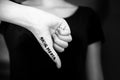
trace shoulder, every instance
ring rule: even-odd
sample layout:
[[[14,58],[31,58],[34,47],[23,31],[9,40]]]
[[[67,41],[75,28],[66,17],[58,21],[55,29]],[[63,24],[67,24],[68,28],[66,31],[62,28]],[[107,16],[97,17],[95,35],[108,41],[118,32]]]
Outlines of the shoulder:
[[[101,22],[100,16],[93,8],[89,7],[87,7],[79,6],[79,12],[81,15],[81,17],[82,15],[85,20],[86,18],[88,22],[89,20],[89,23],[94,22]]]

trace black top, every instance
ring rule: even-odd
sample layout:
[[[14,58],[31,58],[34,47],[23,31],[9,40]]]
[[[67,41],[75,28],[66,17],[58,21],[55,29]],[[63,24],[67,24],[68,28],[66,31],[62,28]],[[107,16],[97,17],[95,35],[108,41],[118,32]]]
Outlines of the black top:
[[[10,55],[11,69],[11,80],[25,80],[29,79],[36,80],[49,80],[47,79],[56,80],[66,80],[70,78],[72,80],[86,80],[85,71],[85,64],[86,56],[87,46],[95,42],[100,41],[104,42],[104,38],[100,22],[98,17],[94,11],[90,8],[86,7],[83,7],[79,6],[79,9],[71,16],[65,19],[68,23],[70,27],[73,40],[69,44],[68,48],[65,49],[65,52],[57,54],[60,56],[62,62],[62,66],[61,69],[57,69],[55,64],[43,50],[39,44],[36,39],[31,32],[24,28],[16,25],[4,22],[2,22],[1,27],[4,26],[5,30],[4,31],[4,35],[9,51]]]

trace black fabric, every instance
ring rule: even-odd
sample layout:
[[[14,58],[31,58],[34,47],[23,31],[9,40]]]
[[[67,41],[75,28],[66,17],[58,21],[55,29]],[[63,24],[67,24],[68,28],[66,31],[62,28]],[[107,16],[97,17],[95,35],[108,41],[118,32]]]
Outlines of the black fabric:
[[[91,11],[91,15],[88,20],[89,20],[88,24],[87,33],[87,41],[88,39],[87,43],[88,45],[94,42],[101,41],[103,44],[105,40],[104,38],[104,34],[101,26],[101,22],[98,15],[92,10]]]
[[[86,80],[85,70],[85,66],[86,54],[87,46],[95,42],[99,41],[103,42],[104,40],[104,38],[100,22],[98,17],[94,11],[90,8],[84,7],[79,6],[79,9],[71,16],[65,19],[68,23],[70,27],[71,31],[72,38],[73,38],[72,42],[69,43],[69,47],[64,50],[66,51],[62,53],[58,53],[58,54],[60,57],[62,62],[62,66],[61,69],[57,69],[55,64],[43,50],[31,32],[24,28],[16,25],[4,22],[0,25],[6,27],[4,34],[5,39],[9,50],[10,55],[11,73],[11,80],[30,80],[28,79],[37,80],[46,80],[50,79],[55,80],[65,80],[69,79],[74,80]]]
[[[9,0],[15,2],[19,4],[20,4],[25,1],[27,0]]]

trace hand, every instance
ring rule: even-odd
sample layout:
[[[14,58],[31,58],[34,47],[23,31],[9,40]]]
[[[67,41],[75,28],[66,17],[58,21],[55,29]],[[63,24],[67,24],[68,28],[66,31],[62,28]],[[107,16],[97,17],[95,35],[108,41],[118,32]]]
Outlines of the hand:
[[[60,26],[61,26],[61,25],[66,27],[66,31],[67,29],[70,34],[70,30],[68,25],[65,20],[57,17],[53,15],[39,9],[27,6],[20,5],[8,0],[2,0],[2,3],[0,0],[0,20],[9,22],[15,24],[16,24],[27,29],[33,33],[33,34],[36,38],[42,47],[50,57],[57,65],[58,68],[62,67],[61,66],[61,61],[59,57],[55,51],[53,47],[53,42],[51,38],[51,36],[54,32],[55,34],[56,29]]]
[[[68,47],[68,42],[71,42],[72,40],[71,34],[68,32],[69,31],[64,29],[58,28],[55,33],[54,35],[53,33],[53,38],[54,42],[53,45],[56,51],[61,52],[63,52],[65,49],[66,48]]]
[[[41,16],[40,18],[38,17],[42,14],[40,12],[39,16],[37,13],[35,17],[32,15],[31,18],[32,16],[31,23],[34,25],[28,28],[34,35],[44,50],[57,65],[58,68],[62,67],[61,66],[61,61],[58,55],[55,50],[54,51],[53,44],[52,35],[56,33],[56,30],[60,27],[66,28],[65,29],[66,32],[68,32],[66,33],[70,35],[71,31],[70,33],[70,29],[67,23],[64,19],[60,18],[48,13],[44,12],[44,14],[41,19]],[[63,35],[58,35],[59,39],[64,40],[62,39],[66,39],[61,36]],[[56,50],[61,51],[60,49],[57,49],[57,47],[55,47]],[[54,42],[58,43],[57,41]],[[63,46],[64,48],[66,47],[64,46]],[[58,44],[61,45],[63,44]],[[62,34],[62,31],[61,32]]]

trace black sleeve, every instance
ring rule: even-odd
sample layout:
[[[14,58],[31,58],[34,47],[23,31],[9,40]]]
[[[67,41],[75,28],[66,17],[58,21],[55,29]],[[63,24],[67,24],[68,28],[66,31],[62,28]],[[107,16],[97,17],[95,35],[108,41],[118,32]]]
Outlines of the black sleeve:
[[[6,27],[2,25],[3,23],[1,20],[0,27],[0,34],[4,34],[5,30]]]
[[[104,36],[103,29],[102,28],[100,19],[98,15],[91,9],[89,9],[89,15],[87,29],[87,44],[89,45],[95,42],[101,41],[103,43],[105,39],[104,40]]]
[[[20,4],[24,1],[27,1],[25,0],[9,0],[14,2]]]

